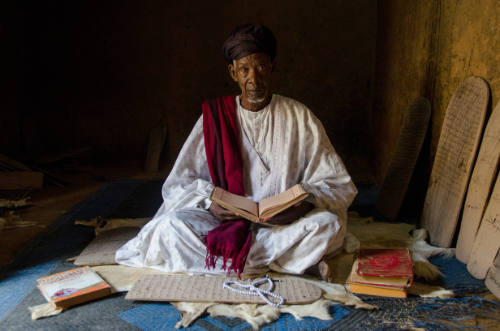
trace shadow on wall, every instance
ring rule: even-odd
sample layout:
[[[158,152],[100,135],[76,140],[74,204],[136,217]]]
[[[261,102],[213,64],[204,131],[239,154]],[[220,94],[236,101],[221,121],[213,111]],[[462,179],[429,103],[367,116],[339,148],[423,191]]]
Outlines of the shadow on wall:
[[[377,16],[376,2],[366,0],[343,2],[317,1],[313,4],[302,2],[281,0],[270,2],[232,3],[155,1],[127,3],[118,1],[102,2],[32,2],[16,9],[15,16],[22,26],[11,19],[6,28],[25,41],[21,48],[22,57],[9,56],[25,73],[22,103],[8,104],[10,126],[18,128],[15,146],[29,157],[82,145],[90,145],[120,159],[144,158],[148,134],[164,114],[168,124],[167,153],[169,162],[174,158],[200,113],[200,104],[205,99],[239,92],[230,79],[220,49],[222,43],[236,25],[252,21],[263,23],[272,29],[278,40],[278,65],[273,83],[276,92],[296,99],[309,106],[322,121],[337,150],[346,160],[355,155],[365,155],[368,149]]]

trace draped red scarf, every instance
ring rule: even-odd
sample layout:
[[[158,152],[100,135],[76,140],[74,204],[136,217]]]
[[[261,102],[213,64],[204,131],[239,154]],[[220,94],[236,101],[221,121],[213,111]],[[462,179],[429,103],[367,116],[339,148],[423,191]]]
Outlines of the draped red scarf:
[[[237,125],[235,96],[226,96],[213,100],[203,102],[202,107],[205,150],[210,174],[213,184],[235,194],[244,195],[243,174],[243,166],[241,156],[238,123]],[[214,268],[219,257],[223,258],[223,267],[226,271],[228,259],[232,259],[228,271],[228,275],[233,269],[239,277],[244,268],[246,258],[250,249],[252,238],[249,221],[241,219],[224,222],[209,232],[206,238],[207,253],[206,258],[206,265],[207,269]]]

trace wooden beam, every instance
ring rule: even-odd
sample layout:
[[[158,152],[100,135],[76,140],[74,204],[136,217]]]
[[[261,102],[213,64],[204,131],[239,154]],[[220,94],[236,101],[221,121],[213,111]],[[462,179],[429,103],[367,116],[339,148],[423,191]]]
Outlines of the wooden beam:
[[[0,172],[0,189],[5,190],[18,190],[30,188],[41,188],[43,185],[43,173],[39,172],[27,171],[9,171],[7,172]]]

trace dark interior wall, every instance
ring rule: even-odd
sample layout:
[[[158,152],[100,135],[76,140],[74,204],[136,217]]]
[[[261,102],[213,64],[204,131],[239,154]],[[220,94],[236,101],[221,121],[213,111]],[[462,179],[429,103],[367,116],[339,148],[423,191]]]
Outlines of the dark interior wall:
[[[492,106],[496,105],[500,94],[500,8],[497,0],[423,1],[414,0],[410,1],[387,0],[378,2],[378,27],[375,94],[373,112],[375,139],[375,153],[376,176],[379,183],[383,180],[395,147],[404,112],[410,102],[417,96],[424,96],[430,100],[432,111],[427,140],[422,151],[420,167],[416,169],[421,184],[426,186],[448,103],[454,91],[464,79],[472,75],[482,77],[489,82],[492,95]]]
[[[292,97],[308,105],[323,122],[335,146],[349,166],[349,160],[359,155],[366,156],[368,150],[377,20],[376,2],[369,0],[345,1],[280,1],[133,1],[40,1],[26,2],[15,11],[11,11],[16,19],[7,28],[13,30],[23,21],[12,42],[25,58],[17,63],[25,68],[22,104],[1,104],[8,115],[4,124],[12,131],[2,131],[2,149],[7,151],[4,137],[22,136],[11,143],[10,151],[24,151],[26,157],[33,158],[43,154],[85,145],[92,146],[122,160],[144,157],[147,137],[150,130],[164,115],[168,124],[167,160],[172,161],[199,115],[201,100],[238,92],[236,85],[230,80],[220,49],[221,44],[236,25],[252,21],[263,23],[272,29],[278,40],[278,63],[273,86],[277,93]],[[17,39],[23,40],[21,47],[15,43]]]
[[[21,135],[20,128],[20,114],[24,73],[22,36],[23,32],[23,23],[20,8],[13,2],[0,2],[0,41],[1,45],[0,58],[0,66],[1,70],[0,79],[0,150],[10,154],[18,153],[18,150],[21,144],[20,139]]]

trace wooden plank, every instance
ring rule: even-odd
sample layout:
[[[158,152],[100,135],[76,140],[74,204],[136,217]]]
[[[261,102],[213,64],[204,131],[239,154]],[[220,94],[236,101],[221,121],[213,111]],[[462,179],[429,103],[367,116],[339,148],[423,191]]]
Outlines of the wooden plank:
[[[498,168],[500,159],[500,102],[497,104],[490,117],[483,136],[478,156],[469,185],[465,202],[457,244],[456,255],[457,259],[464,263],[468,262],[471,250],[492,188]]]
[[[45,177],[47,183],[53,184],[60,187],[65,187],[71,184],[69,184],[69,183],[57,176],[33,164],[32,169],[43,173]]]
[[[496,255],[500,247],[500,176],[497,176],[496,182],[490,199],[487,206],[477,234],[475,239],[467,266],[468,271],[475,277],[479,279],[484,279],[488,270],[492,265]]]
[[[6,156],[7,155],[0,154],[0,164],[1,164],[6,167],[7,167],[12,170],[25,170],[29,171],[31,170],[29,167],[22,163],[18,161],[12,159]]]
[[[179,275],[153,274],[151,275],[145,275],[135,282],[132,288],[127,294],[125,300],[154,301],[166,302],[171,301],[209,302],[244,303],[264,303],[264,300],[259,296],[246,295],[224,288],[223,284],[228,281],[238,281],[249,285],[258,279],[251,279],[244,281],[239,280],[235,277],[214,277]],[[322,294],[322,290],[317,286],[298,278],[280,278],[278,282],[273,282],[275,288],[270,292],[283,297],[285,304],[301,304],[313,302],[319,299]],[[268,285],[266,283],[259,288],[267,289]],[[276,298],[268,297],[271,301],[277,302]],[[236,285],[230,287],[237,289],[243,289]]]
[[[115,254],[117,250],[137,235],[140,230],[140,227],[122,227],[110,230],[104,232],[95,238],[80,254],[75,261],[74,264],[80,266],[111,265],[116,264],[115,259]]]
[[[167,134],[167,130],[166,121],[162,120],[150,131],[148,142],[147,151],[144,168],[145,172],[158,172],[161,154],[166,138]]]
[[[13,200],[5,199],[0,198],[0,208],[6,208],[11,209],[23,207],[28,206],[32,204],[31,200],[30,202],[31,197],[25,197],[25,198]]]
[[[392,158],[383,184],[376,202],[376,207],[379,213],[389,220],[395,220],[402,204],[417,160],[424,140],[428,125],[431,111],[429,101],[424,98],[418,98],[411,104],[406,113],[402,125],[395,152]]]
[[[489,98],[489,89],[487,83],[479,77],[468,77],[455,91],[448,105],[444,120],[428,187],[421,219],[421,226],[428,230],[431,243],[441,247],[450,247],[455,231],[465,194],[466,189],[482,131]]]
[[[85,147],[82,147],[63,152],[55,154],[47,155],[36,160],[37,165],[38,164],[49,164],[58,162],[62,160],[69,159],[73,159],[82,157],[86,154],[90,153],[92,149],[88,146],[83,146]]]
[[[0,172],[0,189],[7,190],[17,190],[31,188],[41,188],[43,185],[43,173],[39,172],[27,171],[10,171],[8,172]]]
[[[488,272],[485,280],[485,284],[490,291],[499,299],[500,299],[500,249],[497,253],[496,257],[493,264],[490,268]]]

